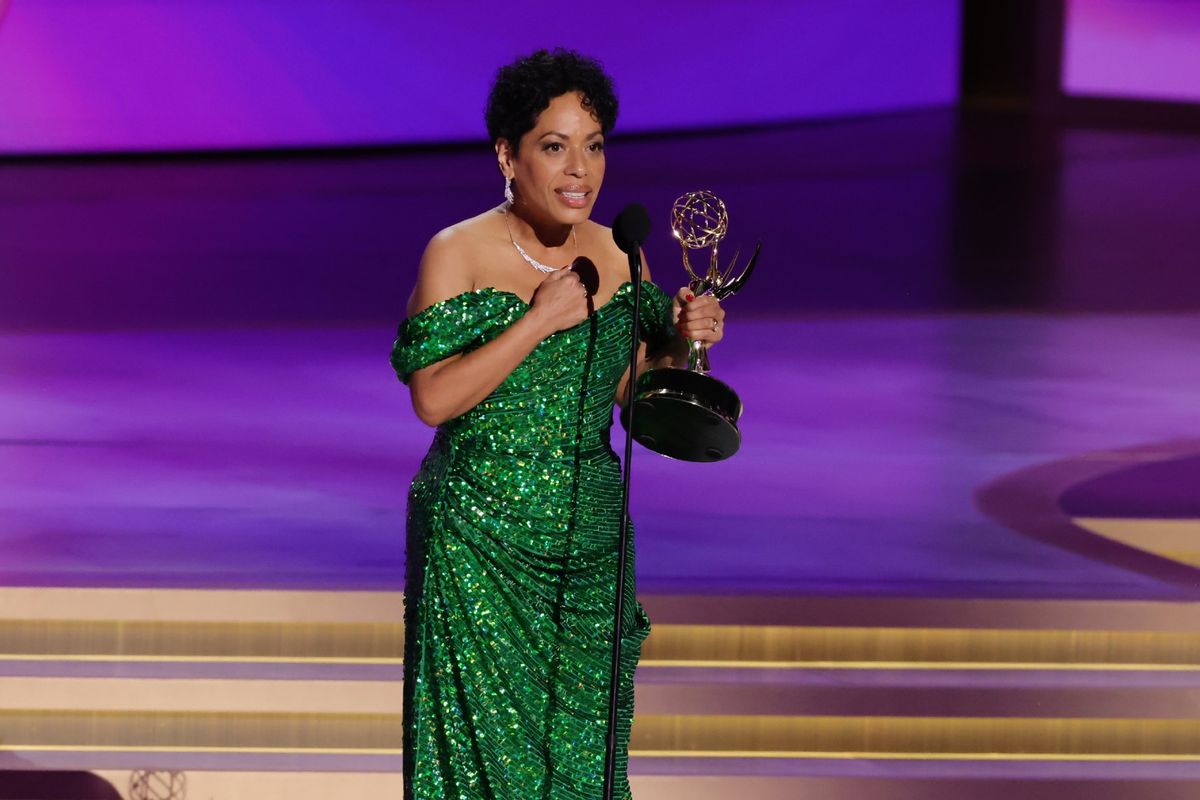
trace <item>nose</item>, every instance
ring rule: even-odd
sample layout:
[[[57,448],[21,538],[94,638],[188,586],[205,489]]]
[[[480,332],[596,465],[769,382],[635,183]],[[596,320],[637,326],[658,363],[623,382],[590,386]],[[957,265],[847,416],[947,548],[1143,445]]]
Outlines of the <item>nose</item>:
[[[566,173],[577,178],[584,178],[587,174],[587,169],[583,153],[577,149],[572,149],[570,157],[566,166]]]

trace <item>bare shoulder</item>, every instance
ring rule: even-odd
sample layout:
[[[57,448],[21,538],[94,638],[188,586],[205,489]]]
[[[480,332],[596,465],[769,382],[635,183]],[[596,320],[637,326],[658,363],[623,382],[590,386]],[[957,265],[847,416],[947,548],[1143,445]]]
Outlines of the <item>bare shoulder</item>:
[[[421,259],[416,283],[407,305],[407,314],[411,316],[436,303],[472,290],[476,281],[475,270],[482,260],[480,256],[491,245],[495,236],[494,211],[488,211],[445,228],[434,235],[426,246]]]

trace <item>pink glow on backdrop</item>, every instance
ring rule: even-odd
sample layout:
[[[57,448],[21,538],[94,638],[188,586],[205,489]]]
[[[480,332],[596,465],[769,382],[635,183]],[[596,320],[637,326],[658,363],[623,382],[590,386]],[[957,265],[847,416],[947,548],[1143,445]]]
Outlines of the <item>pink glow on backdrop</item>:
[[[1181,0],[1068,0],[1063,63],[1063,90],[1069,94],[1179,101],[1200,101],[1200,3]]]
[[[493,8],[462,0],[433,3],[416,0],[207,0],[198,3],[155,0],[18,0],[0,31],[0,153],[191,149],[425,142],[483,139],[482,107],[495,67],[537,47],[561,44],[599,56],[614,75],[621,93],[623,131],[675,129],[862,114],[952,104],[957,90],[958,0],[898,4],[884,0],[751,0],[710,2],[612,0],[601,7],[514,0]]]

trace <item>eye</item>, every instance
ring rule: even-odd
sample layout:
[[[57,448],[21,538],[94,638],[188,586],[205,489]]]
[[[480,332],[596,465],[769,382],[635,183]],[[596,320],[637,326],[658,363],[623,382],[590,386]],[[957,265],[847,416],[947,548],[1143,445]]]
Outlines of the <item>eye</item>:
[[[560,152],[563,148],[560,142],[550,142],[543,145],[543,150],[547,152]]]
[[[597,141],[589,144],[589,150],[596,152],[602,152],[605,148],[605,143],[601,141]]]

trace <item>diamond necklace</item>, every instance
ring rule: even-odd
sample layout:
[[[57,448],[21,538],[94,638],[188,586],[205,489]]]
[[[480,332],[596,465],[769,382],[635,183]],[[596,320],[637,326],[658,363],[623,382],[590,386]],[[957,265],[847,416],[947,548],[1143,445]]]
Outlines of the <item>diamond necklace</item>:
[[[523,259],[530,265],[537,270],[543,273],[550,273],[558,271],[567,267],[550,267],[532,258],[519,243],[515,241],[508,218],[508,210],[509,204],[506,203],[503,208],[503,212],[506,228],[510,237],[510,240]],[[572,239],[578,256],[578,244],[575,226],[571,226]]]

